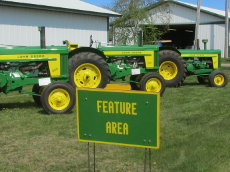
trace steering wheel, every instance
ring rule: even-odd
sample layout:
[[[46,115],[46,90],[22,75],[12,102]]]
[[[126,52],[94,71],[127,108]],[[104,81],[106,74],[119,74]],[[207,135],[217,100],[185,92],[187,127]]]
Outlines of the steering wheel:
[[[92,47],[93,43],[94,43],[92,37],[92,35],[90,35],[90,43],[89,47]]]

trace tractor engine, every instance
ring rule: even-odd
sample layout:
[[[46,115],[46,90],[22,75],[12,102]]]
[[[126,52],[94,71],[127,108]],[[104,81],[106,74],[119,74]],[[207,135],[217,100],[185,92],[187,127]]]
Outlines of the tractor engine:
[[[3,63],[0,63],[0,92],[2,92],[4,87],[12,85],[17,82],[22,81],[26,78],[46,77],[50,75],[49,74],[48,66],[47,62],[7,62]]]
[[[193,57],[195,58],[189,58],[185,59],[187,71],[187,75],[192,75],[196,73],[196,71],[207,69],[213,69],[213,63],[212,58],[199,58]]]
[[[139,56],[131,57],[133,56],[129,56],[125,57],[109,57],[111,58],[107,59],[107,62],[110,68],[111,72],[111,79],[114,80],[118,78],[126,77],[128,72],[129,74],[132,69],[138,69],[144,67],[145,64],[144,59],[143,57]]]
[[[195,68],[200,69],[212,69],[213,67],[213,65],[212,58],[197,58],[199,59],[195,59],[194,62]]]
[[[106,62],[110,63],[114,63],[118,65],[122,65],[126,64],[133,67],[134,69],[136,68],[143,67],[144,65],[144,61],[143,57],[133,57],[130,56],[126,57],[114,57],[108,58],[110,59]]]
[[[46,62],[19,62],[21,63],[15,62],[8,62],[4,63],[0,63],[0,72],[7,71],[10,73],[10,76],[22,76],[24,75],[28,77],[44,77],[49,75],[46,67],[47,65],[43,64]]]

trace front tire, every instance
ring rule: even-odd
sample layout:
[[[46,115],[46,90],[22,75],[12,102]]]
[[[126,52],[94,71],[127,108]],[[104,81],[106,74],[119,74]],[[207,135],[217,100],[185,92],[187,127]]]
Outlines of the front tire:
[[[161,76],[165,79],[166,86],[171,87],[177,87],[181,86],[185,79],[186,75],[186,71],[184,61],[182,57],[177,53],[171,50],[163,50],[159,52],[160,62],[159,72]]]
[[[41,102],[44,110],[48,113],[56,114],[69,113],[73,108],[75,104],[75,92],[72,86],[69,84],[68,83],[56,82],[57,83],[52,83],[45,87],[41,95]]]
[[[69,72],[71,85],[76,87],[97,88],[103,88],[109,83],[110,79],[110,71],[108,65],[102,57],[97,54],[89,52],[81,52],[83,53],[74,54],[69,61],[70,70]]]
[[[223,87],[227,85],[228,81],[228,79],[226,75],[223,71],[219,70],[215,70],[211,72],[209,76],[209,83],[211,87]]]
[[[157,73],[150,73],[146,74],[141,78],[140,83],[140,89],[144,91],[158,92],[162,96],[165,90],[165,86],[166,87],[164,78],[159,74]]]

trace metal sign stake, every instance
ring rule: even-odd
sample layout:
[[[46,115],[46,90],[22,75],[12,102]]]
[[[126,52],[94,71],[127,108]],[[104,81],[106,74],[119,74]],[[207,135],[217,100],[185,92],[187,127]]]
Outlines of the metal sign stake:
[[[149,165],[149,172],[151,172],[151,149],[145,148],[144,159],[144,172],[146,172],[147,168],[147,152],[149,151],[148,163]]]
[[[88,172],[90,172],[90,143],[88,141]]]
[[[149,168],[150,172],[151,172],[151,149],[149,149]]]
[[[94,159],[94,172],[96,171],[96,154],[95,147],[95,143],[93,143],[93,147]]]
[[[93,143],[93,171],[95,172],[96,170],[96,152],[95,143]],[[88,172],[92,171],[91,170],[90,165],[90,144],[88,141],[88,147],[87,145],[88,149]]]
[[[144,155],[144,172],[146,172],[146,168],[147,156],[147,148],[145,148]]]

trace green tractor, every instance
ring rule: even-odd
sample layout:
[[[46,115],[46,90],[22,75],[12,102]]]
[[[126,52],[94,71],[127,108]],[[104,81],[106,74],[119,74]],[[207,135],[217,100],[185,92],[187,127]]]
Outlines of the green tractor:
[[[67,41],[64,42],[66,46],[45,46],[45,28],[41,26],[41,46],[19,47],[21,46],[7,46],[0,48],[0,91],[6,94],[12,91],[18,91],[21,93],[33,95],[34,100],[37,104],[42,106],[47,113],[66,113],[70,112],[75,104],[75,87],[100,88],[104,88],[112,80],[114,81],[119,79],[126,80],[130,83],[133,89],[138,89],[146,91],[154,91],[163,94],[165,89],[165,81],[162,76],[158,73],[159,65],[159,60],[158,55],[159,51],[159,47],[154,45],[148,45],[144,46],[140,44],[136,46],[123,46],[107,47],[99,46],[98,48],[86,47],[78,47],[76,44],[72,45]],[[27,85],[33,85],[32,92],[24,92],[23,87]]]
[[[174,48],[170,47],[160,47],[159,50],[160,65],[159,72],[164,78],[167,86],[172,87],[178,87],[182,85],[184,81],[187,76],[197,76],[197,79],[200,84],[208,84],[212,87],[224,87],[228,83],[228,79],[225,73],[221,69],[221,51],[219,50],[178,50]]]
[[[75,87],[99,88],[103,88],[112,81],[121,80],[128,82],[134,90],[139,90],[157,92],[163,95],[166,86],[180,86],[183,82],[186,76],[191,75],[197,75],[199,83],[209,82],[211,86],[222,87],[227,84],[227,76],[220,70],[220,50],[201,50],[197,51],[187,50],[178,50],[171,48],[160,47],[156,45],[142,45],[141,37],[139,36],[138,45],[126,46],[103,46],[99,45],[96,49],[91,47],[92,41],[90,47],[80,47],[76,44],[71,44],[67,41],[63,42],[67,45],[61,46],[45,46],[45,28],[41,26],[41,46],[32,46],[28,47],[20,46],[7,46],[0,48],[0,91],[6,94],[13,91],[18,91],[21,93],[32,95],[35,103],[41,106],[48,113],[66,113],[70,112],[75,104]],[[33,85],[32,92],[22,90],[25,85]]]

